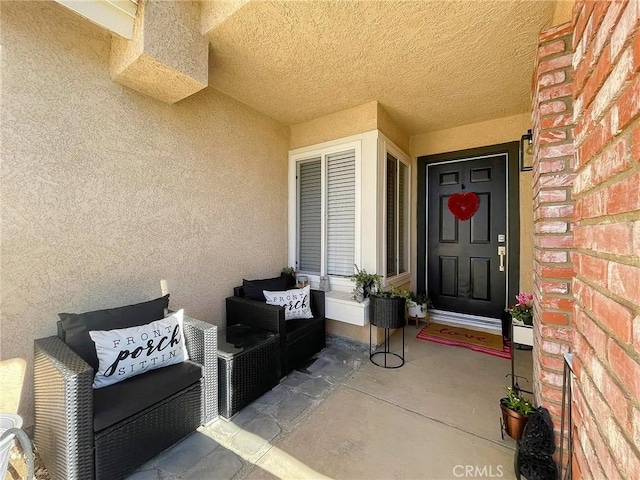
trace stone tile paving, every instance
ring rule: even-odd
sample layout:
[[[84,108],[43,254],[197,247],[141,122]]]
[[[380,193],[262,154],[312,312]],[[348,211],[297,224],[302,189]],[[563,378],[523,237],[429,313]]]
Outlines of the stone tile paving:
[[[180,478],[196,480],[229,479],[234,477],[243,467],[243,462],[236,454],[225,448],[219,447],[210,454],[184,473]]]
[[[255,463],[268,452],[282,434],[290,432],[340,384],[345,382],[368,358],[368,346],[331,336],[327,340],[327,347],[305,368],[291,373],[277,386],[241,411],[229,421],[221,418],[191,435],[145,465],[127,480],[237,480],[245,478],[254,468]]]

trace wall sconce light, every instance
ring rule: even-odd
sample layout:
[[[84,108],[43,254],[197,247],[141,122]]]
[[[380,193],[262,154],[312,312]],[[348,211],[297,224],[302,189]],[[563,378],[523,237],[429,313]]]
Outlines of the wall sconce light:
[[[520,171],[527,171],[532,170],[533,166],[533,138],[532,131],[533,130],[529,129],[526,134],[522,135],[520,142]]]

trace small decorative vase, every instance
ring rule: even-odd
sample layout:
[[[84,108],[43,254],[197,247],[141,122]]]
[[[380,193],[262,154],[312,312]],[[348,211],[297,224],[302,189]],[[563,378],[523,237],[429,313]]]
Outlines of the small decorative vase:
[[[329,293],[330,290],[330,281],[328,276],[321,276],[320,278],[319,289]]]

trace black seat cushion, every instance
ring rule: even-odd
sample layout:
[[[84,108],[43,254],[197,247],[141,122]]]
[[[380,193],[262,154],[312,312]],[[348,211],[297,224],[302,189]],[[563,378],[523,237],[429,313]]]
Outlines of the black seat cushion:
[[[253,280],[243,280],[244,297],[253,300],[266,302],[266,298],[264,297],[263,290],[272,291],[283,291],[295,286],[295,279],[292,275],[286,274],[281,274],[281,276],[267,279]]]
[[[315,317],[310,319],[293,319],[285,322],[286,328],[286,337],[287,343],[290,343],[301,337],[306,335],[310,330],[322,327],[322,317]]]
[[[190,361],[185,362],[141,374],[107,387],[94,390],[94,431],[98,432],[115,424],[183,390],[194,383],[199,381],[202,376],[202,366]]]
[[[163,318],[169,302],[169,293],[161,298],[137,304],[115,308],[95,311],[78,314],[60,313],[59,334],[64,342],[84,360],[97,371],[99,365],[94,344],[89,335],[89,331],[98,330],[112,330],[144,325]]]

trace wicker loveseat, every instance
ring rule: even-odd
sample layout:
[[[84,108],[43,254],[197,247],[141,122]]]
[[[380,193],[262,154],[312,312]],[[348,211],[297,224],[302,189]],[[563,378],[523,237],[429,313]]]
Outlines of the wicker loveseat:
[[[92,386],[95,370],[64,341],[69,339],[60,321],[58,324],[58,335],[35,340],[34,379],[35,413],[34,442],[52,479],[122,479],[164,450],[199,427],[217,417],[217,326],[184,316],[183,324],[184,336],[190,360],[137,375],[116,384],[94,390]]]
[[[281,376],[283,377],[289,373],[295,368],[300,367],[314,355],[326,346],[325,317],[325,291],[315,290],[310,291],[312,319],[298,319],[285,321],[285,311],[283,306],[269,305],[262,301],[245,298],[245,286],[234,287],[234,296],[226,299],[226,325],[244,324],[265,329],[280,334],[280,344]]]

